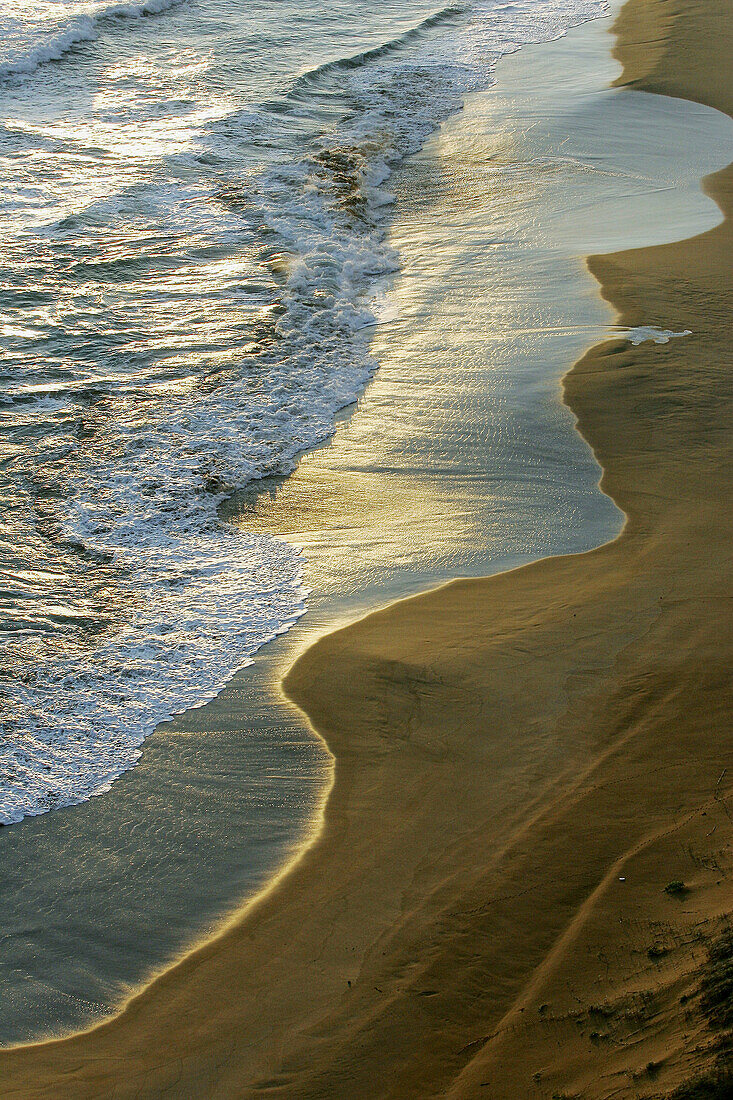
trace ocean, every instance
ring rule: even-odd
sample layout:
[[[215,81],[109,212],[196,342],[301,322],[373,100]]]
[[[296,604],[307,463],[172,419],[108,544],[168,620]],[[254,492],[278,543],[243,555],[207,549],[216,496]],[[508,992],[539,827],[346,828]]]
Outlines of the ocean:
[[[99,796],[140,759],[142,743],[159,722],[211,698],[270,640],[288,630],[309,607],[301,551],[294,541],[227,520],[226,500],[245,486],[289,477],[302,454],[331,436],[337,415],[361,395],[379,364],[370,347],[374,331],[389,308],[384,289],[402,259],[387,237],[394,203],[391,176],[472,93],[490,86],[497,60],[527,43],[549,40],[604,11],[604,0],[482,0],[438,9],[424,0],[353,0],[322,5],[308,0],[146,0],[123,4],[94,0],[0,0],[0,200],[4,217],[0,248],[2,511],[0,822],[6,825]]]

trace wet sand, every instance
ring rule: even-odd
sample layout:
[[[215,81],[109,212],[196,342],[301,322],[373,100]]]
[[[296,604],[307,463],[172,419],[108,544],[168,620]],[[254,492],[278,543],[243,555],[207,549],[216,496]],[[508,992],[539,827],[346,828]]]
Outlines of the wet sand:
[[[713,1063],[727,1044],[726,1029],[698,993],[731,900],[733,751],[728,673],[730,666],[730,384],[726,366],[731,342],[730,219],[733,173],[728,169],[707,182],[727,218],[721,226],[689,242],[591,259],[591,269],[625,325],[652,324],[693,335],[664,345],[607,342],[586,355],[565,380],[565,397],[604,470],[603,486],[629,518],[615,542],[581,555],[552,558],[486,579],[461,581],[394,605],[319,641],[299,659],[284,685],[335,753],[335,781],[320,838],[242,920],[156,981],[110,1023],[71,1039],[3,1053],[0,1074],[6,1097],[430,1097],[663,1096]],[[733,86],[729,63],[733,16],[712,0],[631,0],[619,23],[624,80],[642,88],[695,99],[733,114]]]

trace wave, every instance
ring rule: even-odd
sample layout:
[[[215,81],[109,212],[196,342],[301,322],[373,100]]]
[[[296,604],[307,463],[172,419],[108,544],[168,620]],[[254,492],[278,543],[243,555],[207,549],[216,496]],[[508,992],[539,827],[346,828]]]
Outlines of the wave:
[[[45,64],[61,60],[78,46],[96,40],[105,23],[119,19],[132,19],[159,14],[182,4],[186,0],[138,0],[138,2],[108,4],[88,15],[80,15],[63,29],[57,28],[57,32],[49,39],[26,47],[25,51],[0,62],[0,81],[31,74]]]
[[[292,91],[297,92],[317,82],[319,78],[335,72],[344,72],[359,68],[373,61],[382,59],[414,43],[428,30],[456,20],[468,14],[472,8],[467,4],[449,5],[427,17],[417,25],[398,36],[366,51],[324,63],[302,74],[294,83]]]

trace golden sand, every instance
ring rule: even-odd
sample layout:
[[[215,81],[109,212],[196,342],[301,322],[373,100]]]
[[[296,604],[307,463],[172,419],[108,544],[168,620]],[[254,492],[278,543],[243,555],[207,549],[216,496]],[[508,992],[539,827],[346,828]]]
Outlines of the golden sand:
[[[629,517],[618,540],[585,555],[551,559],[484,580],[462,581],[390,607],[317,642],[292,669],[285,686],[336,754],[336,775],[321,836],[289,873],[237,923],[151,984],[112,1021],[70,1039],[1,1053],[2,1100],[279,1097],[300,1100],[407,1098],[662,1097],[718,1060],[729,1040],[724,1019],[699,992],[716,961],[708,953],[732,904],[733,774],[730,601],[731,357],[733,305],[731,278],[733,170],[706,181],[727,218],[716,230],[684,243],[592,259],[589,266],[625,324],[653,324],[694,334],[662,346],[608,342],[589,353],[565,379],[565,396],[604,470],[603,486]],[[723,0],[630,0],[617,26],[624,84],[703,101],[733,115],[733,9]]]

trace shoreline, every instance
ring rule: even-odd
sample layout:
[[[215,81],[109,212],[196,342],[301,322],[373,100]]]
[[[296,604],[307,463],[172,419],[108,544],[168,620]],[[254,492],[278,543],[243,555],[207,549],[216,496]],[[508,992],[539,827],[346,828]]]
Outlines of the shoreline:
[[[397,318],[381,326],[373,344],[381,365],[376,377],[328,445],[308,454],[292,477],[254,499],[245,491],[232,504],[234,523],[302,545],[310,595],[308,614],[205,707],[187,712],[147,740],[144,757],[109,794],[63,814],[45,816],[2,835],[7,931],[14,946],[0,963],[5,1012],[0,1028],[3,1047],[72,1034],[110,1016],[162,972],[221,930],[309,840],[331,773],[331,757],[280,689],[281,678],[310,640],[379,607],[462,575],[486,575],[552,554],[586,549],[613,536],[623,517],[597,487],[601,472],[560,399],[560,378],[587,347],[605,337],[614,318],[578,255],[590,250],[564,238],[566,214],[577,192],[614,222],[626,189],[601,170],[589,174],[566,158],[549,174],[541,167],[566,137],[562,119],[581,102],[590,108],[572,143],[580,158],[611,145],[628,149],[622,166],[642,163],[647,210],[667,182],[652,153],[684,130],[691,152],[677,172],[680,226],[714,225],[719,211],[699,190],[699,178],[715,164],[708,151],[729,124],[705,109],[673,110],[660,99],[619,114],[610,85],[621,68],[609,57],[606,20],[596,20],[551,44],[529,46],[503,61],[496,86],[473,96],[400,171],[389,222],[406,271],[389,290]],[[624,136],[640,117],[656,137],[641,149]],[[578,82],[567,94],[552,76],[569,66]],[[538,219],[552,223],[550,239],[534,231]],[[515,143],[540,112],[539,131]],[[645,220],[646,240],[657,239],[659,228]]]
[[[440,1095],[477,1096],[489,1076],[492,1096],[547,1095],[544,1088],[581,1086],[585,1097],[612,1095],[592,1089],[609,1057],[602,1044],[578,1036],[576,1019],[560,1011],[563,965],[609,901],[619,869],[646,859],[672,877],[677,849],[661,852],[659,836],[700,827],[699,815],[717,812],[728,787],[718,779],[727,749],[692,719],[719,711],[725,621],[718,604],[727,531],[709,491],[709,464],[722,463],[726,443],[681,407],[679,395],[694,363],[693,413],[701,420],[720,416],[704,361],[712,346],[725,354],[725,324],[706,274],[731,291],[725,258],[730,236],[731,172],[727,168],[710,184],[727,221],[701,238],[589,263],[625,323],[692,329],[694,337],[659,347],[610,342],[592,350],[565,378],[566,397],[603,467],[605,489],[630,518],[615,542],[576,556],[546,559],[485,580],[458,581],[391,606],[319,641],[298,660],[285,686],[335,752],[337,781],[320,842],[297,861],[320,901],[340,909],[339,942],[324,982],[319,930],[287,924],[298,886],[283,879],[274,906],[264,897],[243,923],[201,949],[129,1003],[123,1015],[82,1036],[0,1054],[7,1096],[58,1096],[59,1075],[69,1074],[69,1096],[96,1095],[129,1072],[130,1045],[154,1034],[161,1010],[210,1041],[183,1065],[178,1054],[151,1051],[143,1094],[332,1097],[370,1095],[370,1075],[389,1066],[391,1096],[424,1096],[440,1082]],[[231,949],[249,980],[252,1001],[263,998],[293,1023],[273,1052],[273,1071],[242,1085],[242,1052],[233,1038],[245,1027],[251,1048],[265,1041],[253,1008],[232,1033]],[[539,1069],[530,1068],[521,1014],[543,996],[552,1007],[550,1038],[532,1033],[532,1057],[544,1058]],[[731,907],[705,866],[697,868],[691,895],[708,912]],[[203,966],[210,1011],[198,1021],[185,978]],[[278,984],[247,969],[247,959],[274,958],[288,944]],[[644,832],[634,826],[652,774],[661,768],[657,804],[645,807]],[[680,1080],[678,1060],[661,1068],[649,1087],[670,1089]],[[396,899],[387,929],[373,913],[374,898],[387,892]],[[709,770],[674,755],[670,729],[680,730],[687,755],[693,749]],[[356,781],[348,762],[368,744],[371,773]],[[672,412],[682,421],[688,452],[663,433]],[[669,899],[650,889],[645,908],[669,921]],[[576,848],[586,855],[578,877],[557,877]],[[502,762],[503,805],[485,780]],[[712,3],[664,5],[665,18],[691,5],[702,19]],[[723,57],[732,19],[720,15],[717,46]],[[546,1064],[562,1035],[564,1062],[549,1073]],[[632,0],[626,11],[661,10],[656,0]],[[293,986],[312,993],[312,1004],[293,1006]],[[694,972],[676,960],[675,989]],[[435,805],[450,806],[448,818],[435,819]],[[715,843],[731,828],[721,816]],[[626,69],[640,88],[650,79]],[[546,782],[548,760],[556,765],[553,783]],[[639,984],[642,970],[618,978]],[[730,89],[719,101],[733,110]],[[381,811],[369,804],[379,788]],[[97,1036],[103,1048],[83,1050]],[[582,668],[573,643],[583,646]],[[583,965],[571,971],[582,984]],[[373,832],[361,828],[370,813]]]

